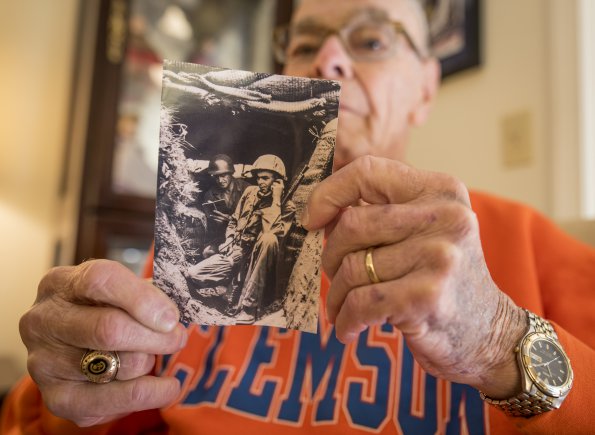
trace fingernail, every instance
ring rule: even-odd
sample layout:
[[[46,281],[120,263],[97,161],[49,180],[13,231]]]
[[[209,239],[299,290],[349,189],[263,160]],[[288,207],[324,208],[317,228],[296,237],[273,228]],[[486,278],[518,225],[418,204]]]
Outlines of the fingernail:
[[[325,315],[326,319],[329,324],[334,324],[334,321],[335,319],[331,317],[330,313],[329,313],[328,309],[329,308],[325,309]]]
[[[302,213],[301,220],[300,218],[302,226],[306,227],[308,225],[310,218],[308,209],[307,205],[306,205]]]
[[[183,349],[186,345],[188,341],[188,334],[186,330],[184,330],[182,339],[180,345],[180,349]]]
[[[178,315],[176,311],[171,309],[167,309],[162,312],[160,317],[158,317],[157,323],[157,327],[161,330],[165,332],[169,332],[173,330],[176,326],[178,322]]]

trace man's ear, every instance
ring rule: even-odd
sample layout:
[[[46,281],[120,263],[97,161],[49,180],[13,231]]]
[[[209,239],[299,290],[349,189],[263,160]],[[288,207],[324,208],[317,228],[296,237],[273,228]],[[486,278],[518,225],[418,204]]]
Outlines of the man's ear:
[[[424,124],[428,117],[439,88],[441,77],[441,67],[439,62],[436,58],[432,57],[424,61],[423,60],[422,71],[423,79],[421,101],[417,108],[413,114],[412,124],[415,126],[420,126]]]

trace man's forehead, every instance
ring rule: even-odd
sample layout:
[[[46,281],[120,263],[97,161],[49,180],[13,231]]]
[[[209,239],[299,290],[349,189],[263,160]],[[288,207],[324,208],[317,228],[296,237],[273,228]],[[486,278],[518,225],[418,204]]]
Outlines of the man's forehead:
[[[333,27],[344,24],[354,18],[362,15],[374,18],[388,18],[399,21],[408,22],[410,21],[412,14],[409,0],[302,0],[298,9],[292,20],[292,24],[301,26],[318,25],[324,25]]]
[[[388,13],[384,10],[370,7],[348,11],[350,13],[340,14],[336,11],[331,18],[327,15],[309,15],[297,20],[294,20],[294,26],[298,28],[321,27],[326,27],[332,24],[337,25],[344,25],[356,18],[368,18],[377,20],[380,19],[389,19]]]

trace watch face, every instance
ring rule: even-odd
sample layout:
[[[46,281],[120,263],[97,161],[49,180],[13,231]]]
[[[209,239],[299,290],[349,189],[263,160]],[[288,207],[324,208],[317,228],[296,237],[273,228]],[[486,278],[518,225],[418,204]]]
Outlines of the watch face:
[[[556,342],[546,337],[539,336],[531,340],[527,350],[527,356],[530,358],[529,369],[531,376],[538,386],[544,386],[549,392],[558,390],[567,385],[570,380],[572,372],[565,354]]]

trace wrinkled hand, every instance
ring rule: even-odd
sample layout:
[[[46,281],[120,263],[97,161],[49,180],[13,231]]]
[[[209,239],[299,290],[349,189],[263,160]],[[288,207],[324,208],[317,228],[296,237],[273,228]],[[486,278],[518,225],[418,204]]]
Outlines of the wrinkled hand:
[[[30,310],[20,319],[20,333],[28,351],[28,370],[39,387],[46,405],[57,416],[69,419],[81,426],[88,426],[107,422],[135,411],[163,407],[175,400],[181,390],[176,378],[148,376],[155,364],[155,354],[175,353],[185,345],[186,331],[178,322],[179,313],[176,307],[165,294],[118,263],[105,260],[87,261],[77,267],[61,267],[52,269],[40,282],[36,301]],[[116,380],[107,384],[95,384],[88,382],[80,370],[80,360],[87,349],[117,350],[122,362]]]
[[[327,317],[335,326],[337,336],[343,343],[351,342],[370,325],[390,323],[401,331],[416,359],[424,369],[435,376],[456,382],[469,384],[496,398],[510,398],[520,387],[520,380],[513,350],[526,329],[526,316],[492,281],[484,259],[476,216],[471,209],[467,190],[463,184],[450,176],[417,170],[397,161],[366,156],[352,162],[319,184],[310,198],[305,219],[310,230],[327,226],[328,237],[322,260],[324,269],[331,280],[327,301]],[[365,252],[368,247],[374,247],[373,262],[381,283],[372,284],[365,269]],[[366,206],[351,206],[365,201]]]

